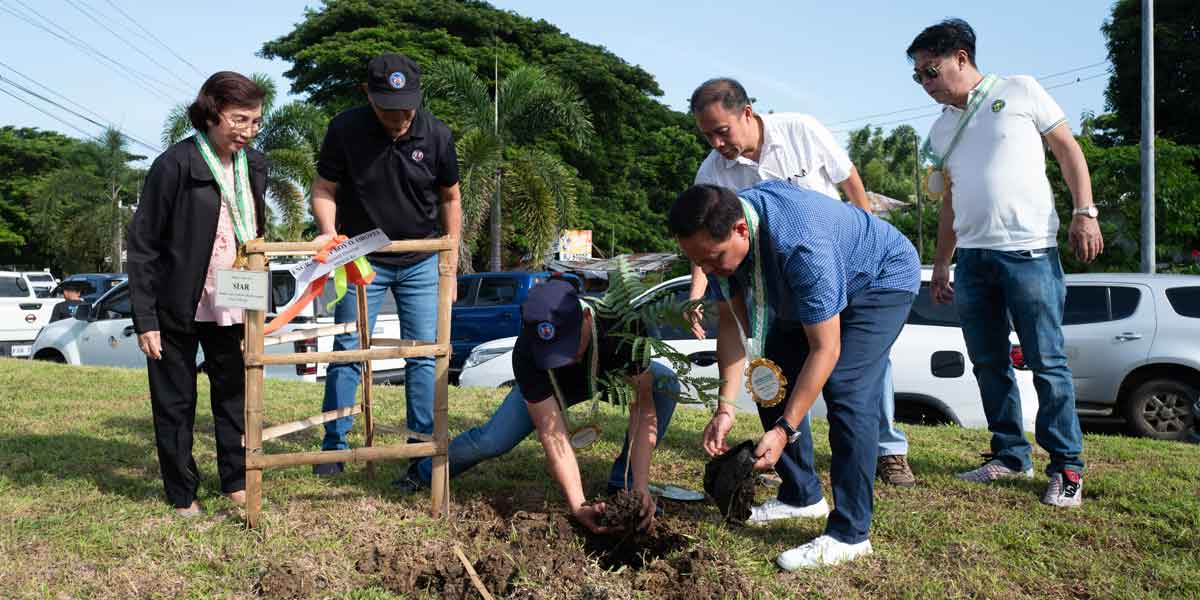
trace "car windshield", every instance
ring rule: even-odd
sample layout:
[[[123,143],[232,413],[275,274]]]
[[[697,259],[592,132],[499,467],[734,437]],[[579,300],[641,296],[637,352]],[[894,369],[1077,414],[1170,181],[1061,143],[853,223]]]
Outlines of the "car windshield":
[[[35,273],[27,275],[27,277],[30,281],[41,282],[53,282],[53,279],[51,275],[42,273],[42,274]]]

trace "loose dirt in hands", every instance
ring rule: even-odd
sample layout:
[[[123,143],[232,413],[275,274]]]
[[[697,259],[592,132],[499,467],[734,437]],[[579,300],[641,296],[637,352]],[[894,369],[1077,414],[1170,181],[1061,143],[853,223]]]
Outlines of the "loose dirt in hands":
[[[433,539],[370,545],[356,561],[355,587],[379,586],[395,594],[418,597],[480,598],[454,548],[459,545],[489,593],[498,598],[585,598],[593,600],[623,599],[641,595],[655,598],[692,599],[752,597],[755,587],[727,556],[704,546],[688,532],[696,532],[695,511],[689,516],[680,504],[669,504],[667,517],[656,521],[650,531],[595,536],[561,512],[511,511],[511,504],[492,506],[478,502],[456,509],[450,534]],[[274,565],[262,577],[258,590],[266,598],[303,598],[329,595],[319,583],[308,578],[294,565]],[[640,498],[625,496],[605,499],[613,518],[626,522],[640,511]],[[684,517],[670,516],[676,506]]]

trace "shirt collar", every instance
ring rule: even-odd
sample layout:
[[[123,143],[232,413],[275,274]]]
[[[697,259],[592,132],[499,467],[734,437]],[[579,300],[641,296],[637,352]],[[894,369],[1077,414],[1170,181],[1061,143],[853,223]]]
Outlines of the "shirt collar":
[[[977,84],[969,91],[966,105],[969,106],[972,99],[981,92],[980,87],[986,78],[984,75]],[[950,110],[959,112],[963,112],[966,108],[959,108],[951,104],[946,104],[944,110]]]
[[[771,134],[769,124],[759,115],[755,113],[755,118],[762,124],[763,138],[761,142],[762,146],[760,153],[760,159],[757,163],[743,156],[739,156],[732,160],[726,159],[718,153],[716,153],[721,165],[727,169],[731,169],[739,165],[761,165],[764,157],[771,148],[782,146],[782,143],[775,140]]]

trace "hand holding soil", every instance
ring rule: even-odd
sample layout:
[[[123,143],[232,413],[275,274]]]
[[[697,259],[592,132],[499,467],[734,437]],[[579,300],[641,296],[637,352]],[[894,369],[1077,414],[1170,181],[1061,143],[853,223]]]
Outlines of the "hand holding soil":
[[[572,516],[594,534],[604,535],[612,532],[610,527],[605,526],[603,520],[607,510],[606,502],[600,501],[592,504],[584,504],[580,506],[572,511]]]
[[[652,496],[637,491],[619,493],[609,498],[609,502],[600,502],[595,506],[603,506],[599,521],[600,525],[606,527],[609,532],[629,532],[645,530],[650,526],[654,516],[654,500]],[[649,507],[649,515],[645,514],[647,503]]]

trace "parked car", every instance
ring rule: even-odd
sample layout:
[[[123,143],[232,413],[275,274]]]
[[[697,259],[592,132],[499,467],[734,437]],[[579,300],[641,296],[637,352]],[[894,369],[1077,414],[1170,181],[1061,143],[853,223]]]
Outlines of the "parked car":
[[[929,288],[930,270],[925,269],[920,292],[907,322],[891,351],[897,422],[928,424],[953,424],[965,427],[986,427],[987,423],[956,313],[952,306],[932,304]],[[489,342],[476,347],[466,361],[460,377],[462,386],[502,387],[514,385],[511,350],[516,340],[512,337]],[[697,367],[693,372],[699,376],[719,377],[716,362],[716,330],[715,315],[706,315],[706,340],[698,340],[682,328],[653,325],[648,329],[649,334],[665,341],[680,352],[688,356]],[[1023,427],[1033,432],[1037,406],[1037,398],[1029,371],[1016,371],[1016,377],[1022,400]],[[677,300],[685,300],[690,284],[689,276],[684,276],[661,283],[634,301],[639,304],[662,294],[671,294]],[[815,417],[825,418],[826,408],[820,397],[810,413]],[[743,409],[754,409],[744,389],[740,392],[738,403]],[[1014,346],[1014,355],[1020,355],[1019,346]]]
[[[11,271],[0,271],[0,356],[22,358],[30,356],[33,342],[41,328],[48,323],[57,300],[39,298],[26,278],[22,273]]]
[[[1130,432],[1136,435],[1161,439],[1181,439],[1193,425],[1192,406],[1200,392],[1200,276],[1103,273],[1068,275],[1063,328],[1067,354],[1073,375],[1078,413],[1083,417],[1115,417],[1123,419]]]
[[[137,337],[133,326],[128,284],[123,281],[93,303],[80,306],[74,319],[62,319],[44,328],[32,345],[32,359],[73,364],[135,368],[145,368],[145,359],[137,345]],[[331,280],[321,297],[315,300],[306,311],[283,328],[282,332],[309,329],[333,323],[333,315],[325,306],[333,297],[333,284]],[[310,363],[299,365],[268,365],[264,374],[270,378],[316,381],[325,379],[326,363]],[[286,269],[291,265],[272,263],[270,311],[287,304],[294,292],[295,280]],[[326,336],[301,340],[292,343],[269,346],[266,351],[274,353],[331,351],[333,337]],[[392,338],[400,337],[394,302],[387,296],[373,330],[373,336]],[[404,359],[392,359],[373,363],[373,379],[378,382],[404,381]],[[198,365],[203,365],[202,349],[197,358]]]
[[[53,291],[57,286],[59,282],[48,270],[43,271],[37,271],[23,272],[22,274],[26,280],[33,289],[38,297],[50,297]]]
[[[550,277],[551,272],[489,272],[461,275],[457,281],[458,289],[457,298],[452,308],[451,342],[453,351],[450,364],[451,374],[459,372],[471,351],[479,344],[495,339],[516,336],[521,328],[520,306],[526,299],[530,289]],[[568,274],[563,276],[582,284],[575,275]]]
[[[51,295],[58,298],[62,298],[62,285],[71,282],[82,282],[85,286],[80,298],[86,302],[93,303],[107,292],[128,279],[127,273],[82,273],[71,275],[62,280],[54,289]]]

